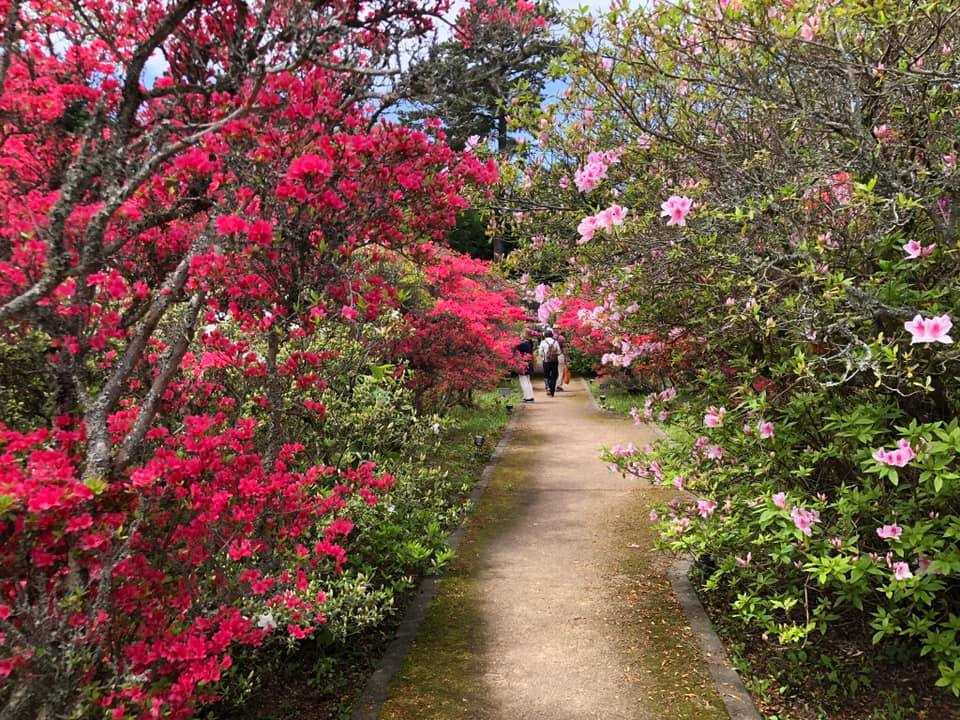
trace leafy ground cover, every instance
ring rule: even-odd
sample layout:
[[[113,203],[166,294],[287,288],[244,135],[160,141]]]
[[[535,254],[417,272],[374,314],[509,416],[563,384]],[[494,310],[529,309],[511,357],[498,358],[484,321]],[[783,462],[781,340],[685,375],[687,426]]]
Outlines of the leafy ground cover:
[[[931,668],[916,664],[907,668],[895,649],[891,654],[877,653],[866,637],[849,637],[837,645],[801,651],[801,657],[794,656],[789,648],[772,649],[760,636],[752,636],[727,617],[725,601],[702,591],[701,599],[713,625],[726,645],[730,657],[765,717],[780,720],[898,720],[960,717],[960,705],[936,687],[937,675]],[[628,417],[644,404],[645,393],[628,389],[621,383],[602,379],[588,382],[591,391],[606,410]],[[653,527],[643,520],[666,503],[649,502],[636,510],[634,533],[653,533]],[[708,572],[695,565],[692,574],[702,587],[708,585]],[[663,429],[668,434],[678,431],[667,424]]]
[[[510,418],[505,405],[516,403],[520,395],[511,386],[506,394],[495,390],[476,394],[473,404],[454,408],[448,413],[443,431],[426,447],[407,448],[404,453],[380,461],[396,475],[397,482],[382,498],[385,514],[355,517],[356,527],[347,548],[349,556],[339,586],[352,595],[347,604],[333,594],[327,631],[269,658],[267,669],[261,656],[249,659],[258,669],[249,673],[251,683],[207,714],[221,720],[284,720],[291,717],[345,718],[391,637],[416,584],[425,573],[444,573],[454,559],[445,542],[449,532],[470,510],[466,499]],[[477,435],[485,438],[484,448],[478,452],[473,441]],[[389,537],[389,549],[383,546]]]

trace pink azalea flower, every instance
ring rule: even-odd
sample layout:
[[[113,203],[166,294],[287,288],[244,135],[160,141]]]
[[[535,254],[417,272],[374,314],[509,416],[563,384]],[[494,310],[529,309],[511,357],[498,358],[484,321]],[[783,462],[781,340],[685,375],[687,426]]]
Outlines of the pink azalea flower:
[[[902,533],[902,528],[895,523],[891,525],[885,525],[880,528],[877,528],[876,533],[882,539],[892,539],[894,540],[899,539]]]
[[[582,244],[592,239],[597,229],[597,218],[594,216],[588,216],[579,223],[577,230],[581,237],[579,242]]]
[[[673,486],[679,490],[683,489],[685,477],[677,475],[672,482]]]
[[[537,302],[540,303],[544,302],[550,290],[551,289],[549,285],[541,283],[537,285],[534,291],[534,297]]]
[[[957,157],[955,153],[951,153],[943,156],[942,158],[945,168],[952,170],[956,169],[957,163]]]
[[[882,144],[892,141],[895,137],[895,132],[889,125],[884,124],[873,127],[873,133],[878,142]]]
[[[710,445],[706,451],[706,458],[713,460],[721,460],[723,457],[723,448],[718,445]]]
[[[617,204],[613,204],[600,214],[604,214],[609,221],[611,225],[616,226],[622,225],[628,212],[627,209]]]
[[[746,567],[750,565],[752,560],[752,553],[748,552],[744,558],[737,557],[736,562],[739,567]]]
[[[569,180],[565,175],[559,179],[558,184],[560,188],[566,190],[569,186]]]
[[[904,322],[904,328],[912,334],[911,344],[938,342],[948,344],[954,342],[948,333],[953,326],[950,317],[946,314],[925,319],[919,314],[911,321]]]
[[[894,572],[894,576],[896,580],[901,581],[913,577],[913,574],[910,569],[908,563],[904,562],[896,562],[898,563],[893,563],[892,568]]]
[[[804,534],[808,536],[812,535],[812,525],[819,521],[819,512],[815,510],[809,510],[797,507],[794,507],[791,512],[791,517],[796,527]]]
[[[617,444],[612,447],[610,451],[614,457],[626,457],[634,455],[637,453],[637,448],[632,442],[625,445],[621,444]]]
[[[803,40],[807,42],[812,42],[820,28],[820,16],[815,14],[805,19],[800,29],[800,34]]]
[[[707,519],[713,514],[717,506],[716,502],[709,500],[699,500],[697,503],[698,513],[702,518]]]
[[[774,435],[774,424],[769,421],[761,421],[758,426],[759,434],[761,438],[766,439],[772,438]]]
[[[904,438],[898,441],[898,448],[888,451],[881,448],[874,451],[873,457],[876,461],[889,466],[899,467],[903,467],[916,457],[916,453],[912,448],[909,440]]]
[[[656,510],[651,510],[650,515],[649,513],[649,518],[651,522],[658,522],[659,520],[659,515]]]
[[[665,217],[669,218],[667,224],[669,226],[674,225],[685,226],[686,222],[685,218],[690,211],[693,203],[689,197],[673,195],[661,204],[661,217]]]
[[[705,413],[703,420],[704,425],[709,428],[715,428],[722,425],[726,412],[725,408],[723,407],[718,408],[714,406],[710,406]]]
[[[908,259],[916,259],[926,257],[933,253],[933,252],[937,244],[933,243],[927,246],[923,246],[921,243],[914,239],[903,245],[903,249],[906,254]]]

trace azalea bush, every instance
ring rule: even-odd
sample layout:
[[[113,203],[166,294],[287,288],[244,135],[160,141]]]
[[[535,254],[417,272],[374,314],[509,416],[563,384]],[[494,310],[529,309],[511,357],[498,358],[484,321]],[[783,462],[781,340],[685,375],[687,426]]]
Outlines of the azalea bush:
[[[958,355],[950,329],[958,306],[957,173],[957,45],[960,35],[956,3],[769,2],[765,0],[693,0],[634,9],[616,2],[608,12],[570,18],[569,91],[557,103],[516,117],[535,137],[521,163],[504,176],[501,194],[515,206],[512,232],[532,239],[507,262],[516,272],[539,267],[537,257],[562,253],[561,279],[534,273],[529,282],[551,284],[542,299],[549,317],[562,319],[575,307],[576,335],[602,338],[596,351],[602,364],[657,378],[633,414],[640,422],[667,422],[667,438],[652,449],[620,448],[610,457],[625,471],[688,489],[697,498],[663,509],[657,518],[667,546],[699,557],[706,593],[741,630],[797,662],[817,656],[855,664],[864,643],[930,664],[943,686],[960,695],[960,642],[957,637],[958,529]]]
[[[428,264],[473,190],[497,179],[495,163],[451,150],[437,122],[416,130],[380,120],[377,102],[399,46],[426,34],[445,5],[389,0],[371,3],[211,2],[179,0],[98,4],[13,0],[0,4],[3,21],[0,105],[3,109],[0,247],[0,357],[4,387],[0,402],[0,718],[184,717],[216,696],[237,650],[310,637],[326,621],[325,598],[345,565],[350,507],[374,504],[395,478],[375,463],[377,449],[346,433],[338,445],[325,442],[330,386],[351,363],[380,381],[390,365],[398,383],[387,403],[407,402],[409,360],[391,342],[412,335],[440,303],[439,293],[409,305],[396,278]],[[346,395],[367,405],[361,426],[380,425],[390,413],[369,386],[357,380]],[[497,320],[474,326],[477,334],[511,318],[509,295],[502,296]],[[494,376],[506,369],[490,360],[491,338],[478,356]],[[383,436],[401,444],[410,428],[398,427]]]

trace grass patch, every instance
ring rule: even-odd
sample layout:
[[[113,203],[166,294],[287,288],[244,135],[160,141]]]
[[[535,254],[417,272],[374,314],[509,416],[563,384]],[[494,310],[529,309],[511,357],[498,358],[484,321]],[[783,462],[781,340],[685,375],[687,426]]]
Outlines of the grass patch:
[[[590,392],[602,408],[620,415],[629,416],[631,409],[637,407],[643,408],[645,393],[639,392],[631,392],[614,384],[601,384],[599,379],[590,379],[585,381]]]

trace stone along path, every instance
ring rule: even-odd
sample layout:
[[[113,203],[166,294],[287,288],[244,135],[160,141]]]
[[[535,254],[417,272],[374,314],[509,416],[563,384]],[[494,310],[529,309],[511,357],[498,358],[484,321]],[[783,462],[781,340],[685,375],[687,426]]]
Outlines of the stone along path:
[[[379,717],[389,720],[468,719],[480,720],[703,719],[727,717],[667,580],[668,561],[653,550],[648,518],[652,505],[670,498],[672,492],[611,473],[600,458],[600,446],[630,441],[640,444],[652,440],[652,430],[595,410],[583,382],[576,381],[553,399],[538,390],[536,402],[524,407],[510,444],[497,463],[489,485],[470,522],[456,562],[443,580]]]

